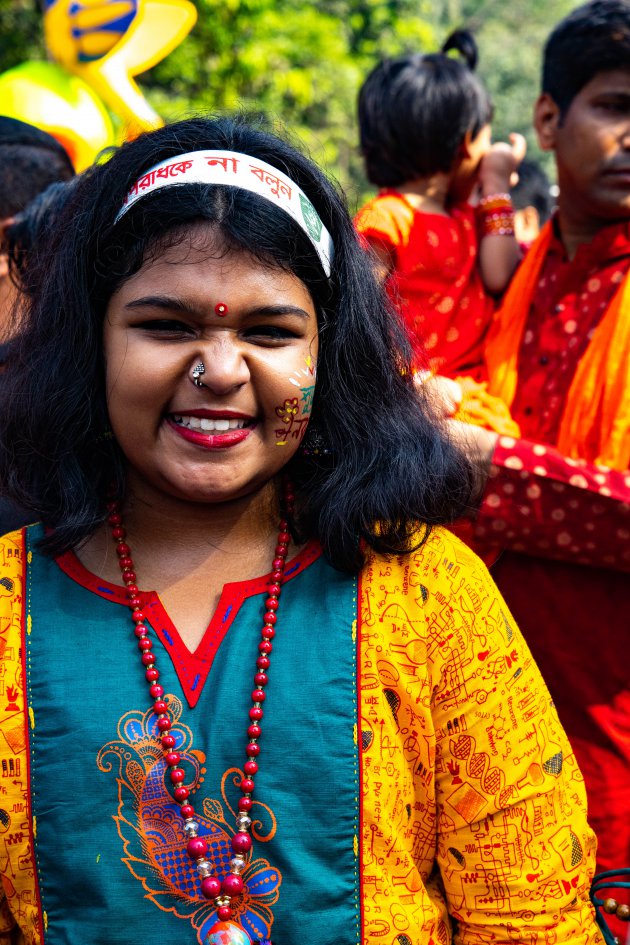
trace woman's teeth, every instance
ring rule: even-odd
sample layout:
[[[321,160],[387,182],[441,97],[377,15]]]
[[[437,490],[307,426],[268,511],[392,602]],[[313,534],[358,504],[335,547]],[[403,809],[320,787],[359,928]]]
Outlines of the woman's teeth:
[[[241,429],[245,426],[247,422],[244,418],[234,419],[223,418],[215,419],[202,418],[187,416],[173,415],[174,422],[189,429],[207,432],[225,432],[229,430],[236,430]]]

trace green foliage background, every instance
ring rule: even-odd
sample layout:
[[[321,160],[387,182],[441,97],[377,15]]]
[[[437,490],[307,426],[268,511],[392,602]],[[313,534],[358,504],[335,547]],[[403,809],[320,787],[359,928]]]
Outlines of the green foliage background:
[[[488,86],[495,104],[494,138],[499,140],[510,131],[521,131],[528,139],[530,155],[541,159],[531,131],[531,114],[538,88],[541,50],[546,36],[555,23],[578,4],[572,0],[448,0],[202,0],[195,0],[200,15],[195,29],[176,51],[138,81],[156,110],[168,121],[202,111],[222,112],[236,109],[264,113],[291,131],[314,158],[345,188],[352,211],[369,192],[358,153],[355,108],[357,89],[378,58],[407,51],[434,52],[452,29],[463,25],[473,29],[480,47],[479,73]],[[0,73],[27,59],[45,59],[39,10],[35,0],[0,0]]]

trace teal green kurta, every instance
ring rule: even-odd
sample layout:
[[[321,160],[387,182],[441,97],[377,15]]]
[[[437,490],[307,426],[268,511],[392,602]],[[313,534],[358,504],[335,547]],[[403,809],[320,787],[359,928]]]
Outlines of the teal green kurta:
[[[155,719],[129,611],[117,589],[88,575],[71,555],[58,564],[35,553],[28,566],[26,684],[35,724],[30,743],[31,787],[36,828],[35,855],[42,905],[47,920],[46,945],[147,945],[152,942],[186,945],[203,941],[217,914],[200,895],[198,878],[187,856],[181,817],[171,795],[155,733]],[[253,814],[255,838],[252,863],[243,875],[248,888],[237,918],[254,939],[270,936],[278,944],[357,942],[359,923],[359,876],[357,850],[360,790],[356,730],[356,645],[352,638],[356,608],[356,581],[334,570],[311,546],[298,557],[282,593],[267,694]],[[228,585],[195,659],[187,653],[155,594],[143,597],[147,621],[156,635],[156,660],[176,723],[174,728],[189,782],[200,781],[192,799],[213,860],[227,873],[242,767],[264,601],[264,581]],[[30,549],[39,530],[29,529]]]

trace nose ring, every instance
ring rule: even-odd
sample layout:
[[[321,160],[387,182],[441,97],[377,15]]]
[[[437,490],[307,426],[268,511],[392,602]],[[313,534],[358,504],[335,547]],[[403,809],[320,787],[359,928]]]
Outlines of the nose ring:
[[[203,362],[200,361],[193,369],[192,374],[192,380],[194,385],[200,388],[206,386],[200,378],[205,372],[205,368]]]

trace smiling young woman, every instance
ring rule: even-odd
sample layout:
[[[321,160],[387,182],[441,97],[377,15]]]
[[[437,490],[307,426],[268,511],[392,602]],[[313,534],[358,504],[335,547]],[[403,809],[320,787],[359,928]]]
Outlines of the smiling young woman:
[[[70,942],[115,945],[149,941],[235,945],[272,941],[277,945],[516,941],[584,945],[599,938],[587,896],[594,854],[580,775],[540,674],[483,565],[443,527],[469,503],[472,472],[412,384],[409,347],[357,241],[342,201],[316,167],[281,140],[242,122],[195,119],[153,132],[126,145],[80,183],[45,253],[29,260],[32,299],[0,403],[0,478],[14,498],[37,511],[43,523],[4,537],[0,546],[1,722],[3,787],[0,828],[8,832],[0,939],[15,925],[27,944]]]

